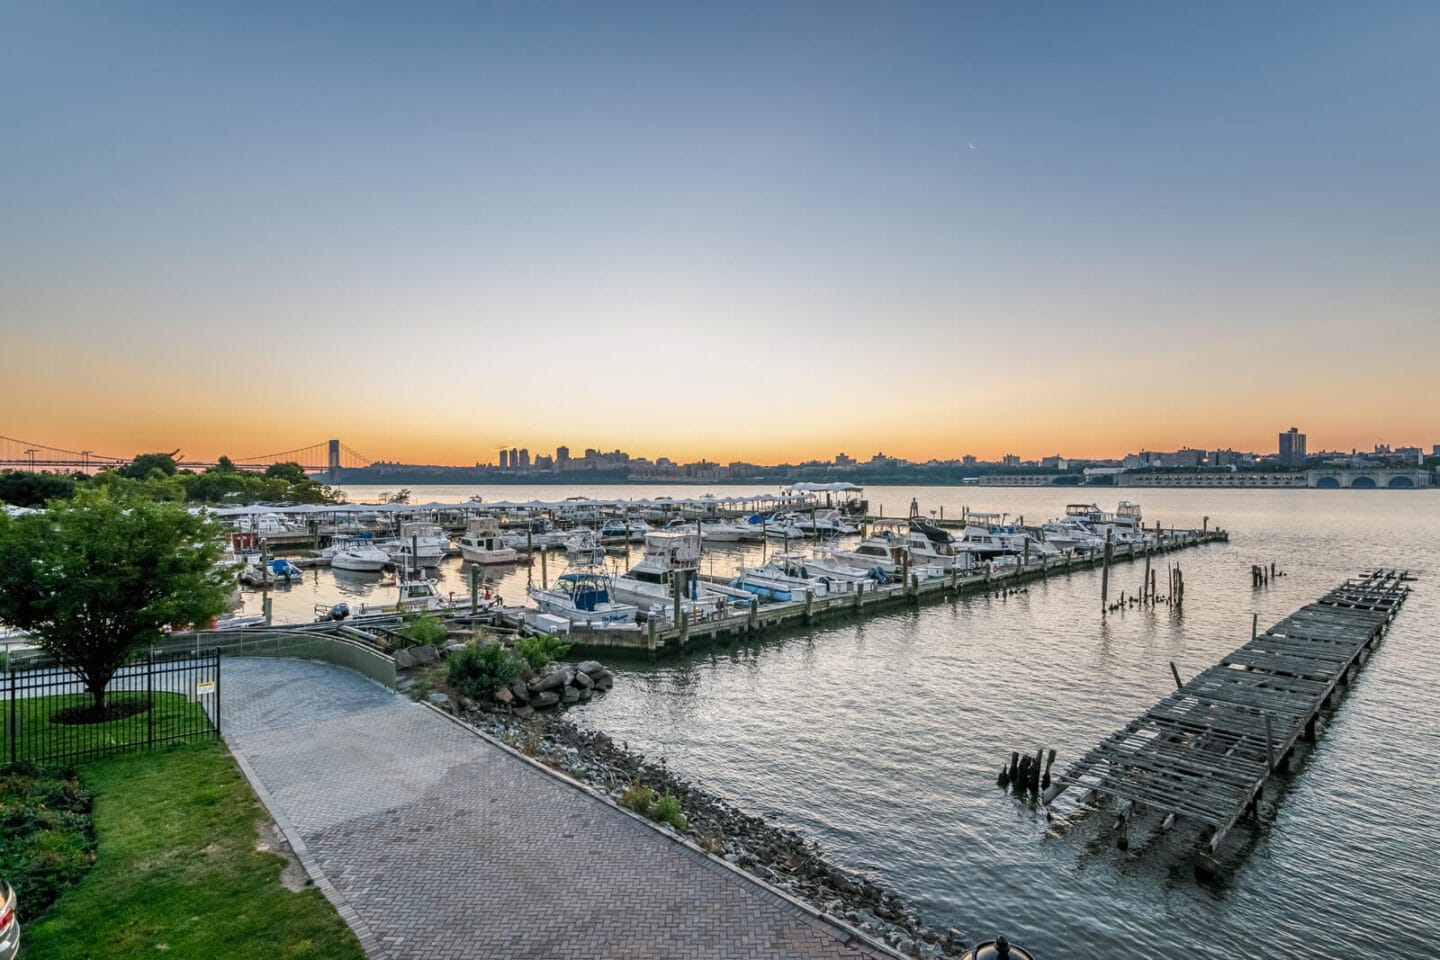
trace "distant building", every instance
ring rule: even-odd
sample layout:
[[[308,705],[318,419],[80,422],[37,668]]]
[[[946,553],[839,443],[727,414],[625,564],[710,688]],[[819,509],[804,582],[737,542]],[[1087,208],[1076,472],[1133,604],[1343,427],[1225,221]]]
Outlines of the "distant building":
[[[511,448],[509,452],[509,468],[516,471],[519,467],[519,450],[516,448]]]
[[[966,454],[962,458],[962,466],[968,468],[972,468],[977,466],[977,458],[973,455]]]
[[[568,446],[559,446],[556,451],[555,460],[556,469],[562,472],[570,469],[570,452]]]
[[[836,467],[855,467],[857,462],[854,458],[848,456],[843,452],[836,455],[834,463]]]
[[[1064,471],[1068,470],[1069,462],[1066,458],[1057,455],[1055,456],[1042,458],[1040,465],[1044,468]]]
[[[528,471],[531,466],[530,454],[528,450],[522,448],[519,452],[519,465],[518,469],[522,471]]]
[[[509,451],[502,449],[499,454],[499,468],[506,471],[509,467],[510,458],[509,457]]]
[[[1290,467],[1303,467],[1306,463],[1306,435],[1299,432],[1297,428],[1292,426],[1288,431],[1279,434],[1279,458],[1281,466]]]
[[[1001,458],[1001,466],[1006,467],[1019,467],[1021,464],[1020,456],[1008,454]]]

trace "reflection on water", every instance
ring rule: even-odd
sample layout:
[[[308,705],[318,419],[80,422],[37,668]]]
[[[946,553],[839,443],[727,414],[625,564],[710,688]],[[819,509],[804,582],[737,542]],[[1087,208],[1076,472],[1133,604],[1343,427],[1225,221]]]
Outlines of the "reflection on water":
[[[1231,957],[1253,943],[1273,957],[1339,956],[1361,944],[1380,956],[1431,957],[1440,941],[1440,841],[1431,809],[1440,761],[1428,745],[1440,730],[1439,672],[1432,627],[1440,613],[1440,585],[1425,577],[1309,757],[1291,774],[1283,799],[1242,842],[1219,887],[1201,887],[1174,866],[1182,852],[1161,847],[1121,854],[1076,832],[1062,839],[1047,836],[1043,814],[994,786],[995,773],[1011,751],[1054,746],[1062,767],[1171,689],[1169,661],[1191,676],[1249,638],[1251,612],[1271,624],[1365,566],[1385,564],[1440,572],[1440,494],[1427,492],[1149,490],[1123,492],[1143,502],[1147,521],[1197,527],[1204,516],[1232,530],[1232,543],[1177,553],[1187,584],[1184,614],[1166,607],[1100,616],[1098,573],[1062,575],[1017,595],[933,604],[803,631],[755,645],[724,645],[660,663],[620,662],[615,690],[573,714],[735,800],[818,839],[839,862],[873,873],[918,903],[930,919],[977,936],[1003,930],[1052,958]],[[1062,514],[1065,502],[1097,495],[1044,489],[895,488],[868,490],[872,502],[957,513],[963,504],[1035,518]],[[386,591],[317,571],[276,598],[276,615],[294,609],[301,620],[342,589]],[[520,601],[539,564],[502,571],[498,582],[507,600]],[[1250,587],[1249,566],[1274,561],[1289,574],[1264,590]],[[443,590],[466,591],[466,568],[454,559],[439,570]],[[600,496],[689,495],[694,488],[610,488]],[[1116,566],[1111,592],[1139,588],[1140,566]],[[716,572],[737,564],[750,548],[707,551]],[[551,496],[534,488],[489,489],[486,498]],[[417,498],[461,499],[475,490],[416,493]],[[1097,494],[1111,508],[1122,491]]]

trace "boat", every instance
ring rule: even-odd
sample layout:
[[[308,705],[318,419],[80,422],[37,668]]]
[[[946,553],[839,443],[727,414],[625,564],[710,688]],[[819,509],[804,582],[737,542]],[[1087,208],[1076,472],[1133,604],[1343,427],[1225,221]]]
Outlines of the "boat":
[[[250,586],[265,587],[282,583],[288,584],[303,579],[303,571],[293,563],[283,558],[276,558],[269,561],[267,566],[258,556],[248,560],[237,576],[239,581]]]
[[[950,531],[918,518],[910,518],[906,544],[912,563],[917,566],[937,567],[947,572],[953,569],[965,570],[971,567],[973,553],[966,548],[963,538],[957,537]]]
[[[908,540],[908,520],[882,519],[874,522],[871,527],[870,535],[852,550],[830,549],[823,554],[849,566],[869,570],[879,570],[889,575],[899,574],[907,567],[925,566],[925,563],[917,563],[911,552]],[[930,544],[925,538],[925,546]]]
[[[500,533],[498,520],[492,517],[473,517],[467,523],[465,531],[457,541],[463,559],[472,563],[485,564],[501,564],[514,562],[518,557],[517,551],[503,542]]]
[[[762,521],[762,533],[763,537],[774,540],[805,540],[809,534],[796,523],[795,515],[787,514],[776,514]]]
[[[438,581],[432,578],[430,579],[400,580],[397,584],[399,593],[395,607],[395,611],[436,611],[446,609],[450,604],[440,595],[436,586]]]
[[[340,542],[333,547],[329,558],[332,568],[340,570],[358,572],[379,572],[390,562],[388,555],[368,539],[355,539]]]
[[[605,551],[594,530],[582,527],[574,529],[564,543],[567,559],[571,565],[602,565],[606,557]]]
[[[701,535],[691,531],[658,531],[646,535],[644,555],[629,571],[610,580],[611,593],[617,600],[634,604],[652,614],[673,615],[674,596],[678,585],[682,611],[693,614],[721,612],[729,603],[749,596],[745,591],[719,587],[699,581],[698,570],[701,553]]]
[[[596,627],[633,626],[638,610],[635,605],[618,602],[611,597],[610,579],[601,569],[591,566],[582,566],[560,576],[551,588],[530,588],[529,593],[532,600],[542,612],[561,617],[573,623]]]
[[[652,526],[643,519],[637,517],[609,518],[601,524],[598,533],[601,544],[622,544],[643,542],[647,534],[653,530]]]
[[[831,592],[831,585],[838,582],[837,577],[813,577],[806,568],[806,557],[797,553],[779,553],[772,556],[769,561],[758,567],[740,567],[736,578],[730,582],[730,586],[753,593],[763,598],[784,601],[804,598],[809,591],[816,596],[823,596]]]
[[[401,524],[399,535],[381,546],[392,561],[401,571],[410,571],[430,567],[437,567],[450,549],[449,538],[440,526],[429,522],[412,521]]]
[[[858,533],[859,529],[845,518],[839,509],[831,509],[815,511],[807,515],[803,513],[794,516],[793,525],[807,536],[827,539]]]

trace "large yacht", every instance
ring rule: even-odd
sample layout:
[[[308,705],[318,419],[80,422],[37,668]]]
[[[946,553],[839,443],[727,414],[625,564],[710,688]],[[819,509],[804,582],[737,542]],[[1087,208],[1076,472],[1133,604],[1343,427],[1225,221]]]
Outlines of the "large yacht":
[[[503,542],[500,533],[498,520],[492,517],[474,517],[468,521],[465,531],[457,541],[462,557],[468,562],[482,564],[501,564],[514,562],[518,556],[517,551]]]

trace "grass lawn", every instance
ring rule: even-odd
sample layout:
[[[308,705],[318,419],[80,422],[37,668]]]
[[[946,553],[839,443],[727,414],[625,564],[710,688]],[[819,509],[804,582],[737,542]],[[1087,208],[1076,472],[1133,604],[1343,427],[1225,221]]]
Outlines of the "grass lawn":
[[[61,710],[90,705],[88,694],[78,693],[16,699],[13,723],[18,729],[15,760],[57,765],[76,762],[96,752],[117,751],[152,740],[157,743],[187,735],[203,735],[210,725],[202,707],[182,694],[156,691],[153,709],[101,723],[81,724],[57,724],[52,718]],[[5,752],[0,762],[10,762],[11,703],[0,703],[0,742]],[[107,703],[113,705],[144,699],[144,694],[117,693],[107,698]]]
[[[355,937],[323,895],[312,887],[293,893],[279,882],[285,858],[257,850],[257,827],[269,819],[223,744],[211,741],[127,753],[78,765],[79,776],[95,798],[93,813],[98,859],[84,879],[64,893],[49,913],[37,920],[24,919],[25,960],[72,960],[169,956],[179,958],[310,958],[360,960],[364,955]]]

